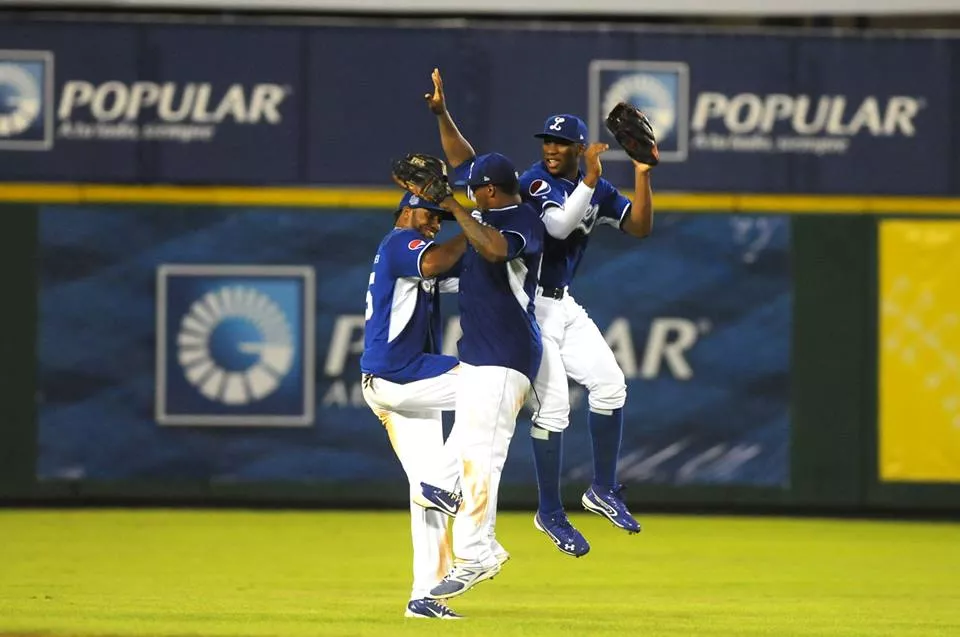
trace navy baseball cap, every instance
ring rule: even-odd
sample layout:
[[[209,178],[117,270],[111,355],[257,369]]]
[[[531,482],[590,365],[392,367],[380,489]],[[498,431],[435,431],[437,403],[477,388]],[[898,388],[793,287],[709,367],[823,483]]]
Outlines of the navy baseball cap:
[[[540,138],[551,137],[565,140],[576,143],[587,143],[588,135],[588,131],[586,125],[581,119],[574,115],[568,114],[556,114],[546,118],[544,125],[543,132],[536,134],[535,137]]]
[[[404,207],[417,208],[423,208],[436,213],[446,220],[453,220],[452,214],[435,204],[410,192],[406,192],[400,201],[395,212],[400,213]]]
[[[518,182],[519,176],[513,162],[505,156],[499,153],[490,153],[476,157],[466,182],[466,186],[476,187],[488,184],[513,184]]]

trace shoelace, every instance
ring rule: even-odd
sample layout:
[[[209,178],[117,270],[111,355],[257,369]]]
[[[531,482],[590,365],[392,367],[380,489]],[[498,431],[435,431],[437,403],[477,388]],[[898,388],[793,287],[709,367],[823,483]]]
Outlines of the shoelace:
[[[569,530],[573,530],[572,524],[570,523],[568,518],[564,515],[560,515],[556,516],[553,516],[551,520],[552,525],[558,526],[564,529]]]
[[[435,495],[444,497],[449,496],[449,498],[455,505],[460,506],[463,500],[462,494],[455,492],[445,490],[438,487],[431,487]]]
[[[629,514],[626,503],[625,499],[621,495],[627,488],[626,484],[618,483],[612,490],[611,488],[611,493],[617,498],[618,502],[623,507],[624,513]]]
[[[426,606],[430,608],[436,612],[442,617],[448,615],[453,614],[452,611],[438,600],[432,599],[428,599],[426,602]]]

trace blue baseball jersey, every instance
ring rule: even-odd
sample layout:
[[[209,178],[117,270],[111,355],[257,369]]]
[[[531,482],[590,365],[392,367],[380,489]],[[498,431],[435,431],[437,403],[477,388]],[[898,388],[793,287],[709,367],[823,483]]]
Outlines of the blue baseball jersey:
[[[631,201],[606,180],[601,178],[596,186],[587,211],[580,223],[566,239],[557,239],[545,232],[543,260],[539,284],[546,288],[563,288],[570,284],[581,261],[591,233],[598,223],[620,228],[630,209]],[[578,173],[576,182],[551,175],[542,161],[534,164],[520,176],[521,194],[524,200],[532,204],[541,215],[551,206],[564,206],[566,200],[582,179],[582,173]]]
[[[360,361],[362,371],[396,383],[406,383],[437,376],[454,368],[458,363],[456,358],[439,354],[442,347],[439,298],[436,279],[423,279],[420,266],[424,253],[434,242],[415,230],[394,228],[381,242],[374,260],[366,295],[364,350]]]
[[[492,263],[486,260],[469,244],[462,260],[459,281],[459,305],[462,336],[458,344],[460,360],[471,365],[507,367],[520,372],[532,380],[538,371],[542,354],[541,334],[534,310],[534,302],[541,258],[544,230],[537,211],[529,204],[521,203],[509,207],[473,213],[481,222],[496,228],[506,237],[509,247],[508,259],[504,262]]]

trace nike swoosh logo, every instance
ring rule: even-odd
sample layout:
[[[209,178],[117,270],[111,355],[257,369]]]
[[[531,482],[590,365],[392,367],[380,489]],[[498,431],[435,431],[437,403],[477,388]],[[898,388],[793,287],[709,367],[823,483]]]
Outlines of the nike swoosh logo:
[[[613,507],[605,502],[605,501],[600,500],[601,504],[611,515],[616,516],[618,515],[618,511]]]
[[[592,499],[595,504],[605,511],[611,516],[616,517],[619,515],[617,510],[596,494]]]

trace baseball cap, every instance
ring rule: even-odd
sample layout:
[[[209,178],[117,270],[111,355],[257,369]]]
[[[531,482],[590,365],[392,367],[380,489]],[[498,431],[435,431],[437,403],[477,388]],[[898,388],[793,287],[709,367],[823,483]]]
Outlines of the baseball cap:
[[[466,182],[466,186],[475,187],[490,184],[512,184],[518,182],[519,177],[513,162],[505,156],[499,153],[490,153],[476,157]]]
[[[400,201],[395,212],[398,213],[405,207],[416,208],[423,208],[440,214],[443,219],[448,220],[453,220],[452,214],[437,205],[410,192],[406,192]]]
[[[536,134],[536,138],[552,137],[562,139],[576,143],[587,143],[588,133],[586,125],[581,119],[574,115],[570,114],[555,114],[546,118],[544,125],[543,132]]]

